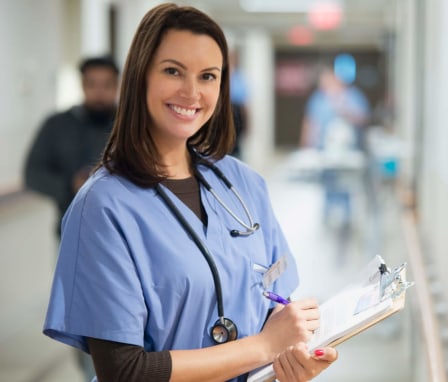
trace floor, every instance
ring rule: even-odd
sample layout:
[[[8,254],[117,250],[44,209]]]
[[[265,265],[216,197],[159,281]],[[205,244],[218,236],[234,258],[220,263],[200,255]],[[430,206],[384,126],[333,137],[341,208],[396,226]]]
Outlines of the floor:
[[[53,235],[55,212],[49,201],[35,195],[30,195],[0,204],[0,381],[17,382],[84,382],[73,353],[68,347],[45,338],[41,332],[56,253],[56,245]],[[397,210],[386,184],[376,197],[379,202],[373,214],[365,200],[373,201],[366,197],[360,182],[353,189],[353,219],[350,231],[341,232],[338,228],[337,216],[323,219],[322,203],[323,197],[321,185],[311,176],[297,173],[286,155],[264,174],[268,182],[275,211],[296,257],[302,284],[293,297],[315,296],[322,301],[347,283],[370,258],[379,253],[388,261],[398,264],[404,254],[395,223]],[[404,311],[339,346],[339,360],[315,380],[319,382],[372,382],[380,380],[384,382],[410,382],[412,373],[410,347],[407,339],[410,328],[409,309]]]
[[[71,349],[46,338],[41,332],[56,255],[56,243],[53,236],[54,210],[49,201],[33,194],[8,201],[7,205],[0,205],[0,267],[1,271],[0,284],[0,381],[11,382],[65,381],[70,382],[82,381],[82,376],[75,363]]]
[[[296,259],[301,279],[301,285],[296,292],[295,298],[311,296],[316,297],[321,303],[349,283],[356,275],[376,254],[380,254],[386,261],[394,266],[403,263],[405,254],[397,223],[398,209],[392,196],[392,190],[388,184],[383,184],[376,195],[375,205],[369,204],[364,189],[362,178],[354,176],[352,200],[353,204],[352,214],[353,220],[349,234],[338,228],[338,222],[323,218],[323,190],[321,184],[310,174],[299,176],[290,161],[286,158],[268,176],[273,204]],[[316,382],[372,382],[380,380],[384,382],[413,382],[412,369],[409,365],[412,356],[407,338],[410,323],[409,310],[405,310],[361,334],[338,346],[339,360],[317,378]]]

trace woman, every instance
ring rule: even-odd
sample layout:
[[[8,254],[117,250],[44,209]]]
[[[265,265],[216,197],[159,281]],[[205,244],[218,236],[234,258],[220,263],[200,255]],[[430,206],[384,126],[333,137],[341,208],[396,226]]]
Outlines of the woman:
[[[249,371],[272,362],[280,381],[306,381],[327,367],[337,357],[334,349],[322,349],[311,355],[304,345],[319,324],[318,308],[315,299],[307,299],[272,308],[275,304],[264,297],[263,281],[275,293],[288,295],[298,286],[295,264],[271,208],[263,179],[238,160],[226,155],[232,148],[234,136],[229,93],[228,50],[223,32],[213,20],[194,8],[165,4],[148,11],[139,25],[126,60],[116,121],[101,164],[77,195],[63,221],[61,246],[44,333],[58,340],[89,352],[92,356],[99,381],[244,381]],[[221,170],[235,187],[221,178]]]

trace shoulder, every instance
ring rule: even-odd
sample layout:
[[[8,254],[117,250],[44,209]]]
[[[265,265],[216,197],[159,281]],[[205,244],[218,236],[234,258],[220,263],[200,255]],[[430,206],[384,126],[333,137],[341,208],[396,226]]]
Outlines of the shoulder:
[[[227,155],[222,159],[216,162],[215,164],[225,175],[232,183],[236,183],[240,188],[242,184],[243,185],[247,185],[249,187],[255,187],[259,186],[265,188],[265,180],[258,172],[253,169],[246,163],[237,158],[230,155]]]
[[[367,99],[364,93],[361,89],[357,87],[352,85],[347,89],[350,94],[354,97],[356,97],[363,100]]]
[[[90,177],[77,194],[77,199],[82,199],[92,207],[108,205],[112,203],[130,201],[130,197],[133,195],[137,196],[139,193],[144,192],[142,188],[137,186],[128,180],[116,174],[112,174],[105,168],[101,167]]]
[[[225,170],[233,172],[237,172],[254,175],[255,176],[261,176],[246,163],[239,159],[231,155],[227,155],[219,160],[215,162],[215,165],[222,170],[226,169]]]
[[[122,177],[109,173],[105,168],[100,168],[87,180],[75,196],[72,201],[64,216],[63,225],[63,231],[67,230],[67,226],[73,229],[79,229],[82,225],[87,226],[94,224],[101,227],[108,222],[113,225],[121,225],[123,221],[132,216],[136,215],[144,209],[145,203],[149,203],[151,199],[148,196],[148,190],[144,190]]]
[[[65,128],[68,126],[73,125],[76,120],[76,113],[73,111],[77,108],[72,106],[70,109],[62,110],[64,111],[59,111],[52,113],[44,119],[44,121],[42,124],[42,128],[48,130],[52,130],[64,127]]]
[[[317,89],[311,93],[306,104],[308,108],[317,107],[321,106],[322,102],[324,102],[326,97],[325,98],[325,94],[319,89]]]
[[[47,120],[57,120],[64,119],[75,118],[76,115],[80,113],[80,111],[82,108],[82,106],[73,106],[69,108],[64,110],[60,110],[50,114]]]

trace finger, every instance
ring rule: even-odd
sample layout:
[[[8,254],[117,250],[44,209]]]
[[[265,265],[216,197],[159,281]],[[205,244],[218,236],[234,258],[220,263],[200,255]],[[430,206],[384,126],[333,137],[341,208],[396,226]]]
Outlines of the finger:
[[[315,349],[312,355],[313,358],[317,360],[322,360],[331,363],[337,360],[338,356],[336,349],[330,347],[327,347],[323,348]]]
[[[320,317],[320,312],[318,308],[314,308],[306,309],[300,308],[296,306],[295,308],[299,313],[300,311],[300,316],[306,320],[318,320]]]
[[[315,369],[314,363],[319,363],[311,357],[307,346],[305,343],[300,343],[296,345],[289,348],[286,354],[288,361],[291,366],[292,374],[287,375],[291,380],[299,382],[300,381],[308,381],[318,374],[319,369]]]
[[[286,372],[282,364],[281,355],[278,355],[274,360],[273,365],[273,369],[276,377],[276,381],[280,381],[280,382],[288,380],[287,379]]]
[[[305,310],[308,309],[317,309],[319,304],[318,303],[317,299],[313,298],[307,298],[305,299],[301,299],[293,302],[293,304],[300,308]]]
[[[320,318],[320,312],[318,308],[310,308],[306,309],[302,308],[299,304],[289,304],[287,307],[292,310],[297,317],[299,317],[304,320],[308,321],[315,320],[319,320]]]
[[[310,321],[319,320],[320,318],[320,312],[318,308],[314,308],[304,309],[299,306],[301,305],[295,304],[290,304],[284,307],[284,308],[289,310],[291,312],[298,318],[305,321]]]
[[[282,368],[286,376],[290,376],[294,374],[294,369],[292,364],[292,360],[290,360],[290,353],[287,349],[287,351],[281,354],[279,358]]]
[[[289,381],[296,380],[298,376],[303,376],[305,371],[303,367],[293,354],[293,347],[291,346],[279,355],[274,363],[274,372],[275,370],[277,380],[281,382],[285,381]]]
[[[274,307],[274,308],[271,315],[273,315],[278,312],[285,308],[285,305],[281,304],[276,304]]]
[[[319,328],[320,326],[320,321],[318,320],[309,320],[307,321],[306,322],[306,327],[309,331],[313,332]]]
[[[319,320],[320,318],[320,311],[317,309],[307,309],[305,310],[301,309],[300,311],[301,317],[302,317],[306,320]]]

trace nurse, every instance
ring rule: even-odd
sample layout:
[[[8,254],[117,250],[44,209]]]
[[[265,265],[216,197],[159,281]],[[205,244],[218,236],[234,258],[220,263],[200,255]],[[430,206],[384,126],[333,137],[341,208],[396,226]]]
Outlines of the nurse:
[[[310,354],[305,344],[319,324],[318,304],[313,298],[277,305],[263,295],[267,291],[288,297],[298,285],[295,263],[271,207],[265,182],[260,176],[241,162],[227,154],[232,148],[234,137],[229,92],[229,73],[227,45],[221,28],[205,14],[194,8],[163,3],[149,11],[142,20],[133,39],[123,73],[122,86],[115,124],[101,161],[90,178],[78,193],[64,216],[60,249],[44,330],[46,335],[91,354],[99,381],[245,381],[249,371],[272,362],[278,379],[283,382],[307,381],[329,366],[338,356],[333,348],[324,348]]]

